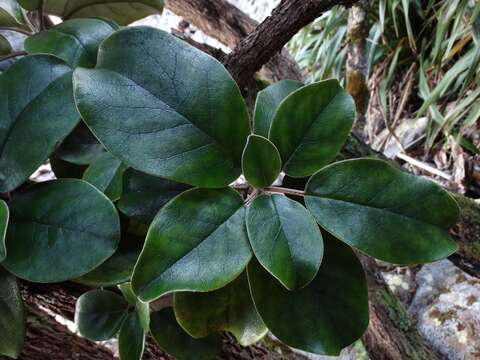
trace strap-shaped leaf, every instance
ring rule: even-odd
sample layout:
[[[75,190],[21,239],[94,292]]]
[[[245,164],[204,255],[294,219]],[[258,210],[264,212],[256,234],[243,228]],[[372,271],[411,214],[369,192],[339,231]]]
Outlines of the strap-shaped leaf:
[[[83,179],[93,185],[113,201],[115,201],[119,199],[122,193],[123,181],[123,174],[127,167],[118,159],[109,153],[105,152],[97,157],[86,170],[83,175]]]
[[[247,143],[242,156],[242,165],[243,173],[247,181],[253,186],[257,188],[262,188],[271,185],[280,174],[281,166],[281,162],[280,155],[274,144],[264,137],[256,135],[250,135],[248,138]]]
[[[79,117],[74,105],[72,93],[72,69],[60,60],[52,55],[33,55],[21,59],[9,68],[0,78],[0,144],[0,192],[8,192],[22,184],[49,156],[55,149],[63,138],[68,135],[79,121]]]
[[[0,354],[15,358],[19,356],[24,344],[25,332],[25,317],[23,304],[20,292],[15,277],[9,273],[0,266],[0,335]]]
[[[0,262],[1,262],[5,259],[6,255],[6,250],[5,243],[6,233],[9,220],[9,210],[7,205],[4,201],[0,199]]]
[[[93,341],[100,341],[107,340],[114,337],[118,332],[128,313],[128,304],[121,295],[107,290],[96,289],[83,294],[77,301],[75,312],[75,322],[81,335]]]
[[[73,18],[102,17],[114,20],[121,25],[125,25],[153,14],[161,13],[163,9],[163,0],[43,0],[44,11],[49,14],[58,16],[65,20]],[[37,9],[41,4],[39,0],[19,0],[20,4],[26,9],[31,10]]]
[[[314,219],[306,209],[299,203],[280,194],[264,195],[255,198],[247,210],[246,222],[250,243],[256,257],[262,265],[288,289],[297,289],[305,286],[315,277],[322,261],[323,251],[323,243],[321,233]]]
[[[173,356],[178,360],[213,360],[220,351],[222,344],[219,334],[213,334],[207,337],[200,339],[194,339],[183,330],[178,324],[171,308],[165,308],[152,314],[151,321],[151,332],[155,340],[159,347]]]
[[[240,175],[241,157],[249,130],[246,106],[237,86],[224,67],[215,59],[167,33],[149,27],[134,27],[120,30],[105,40],[100,47],[97,68],[92,70],[78,68],[74,74],[75,99],[82,117],[107,149],[126,164],[143,172],[202,187],[217,188],[226,186]]]
[[[4,36],[0,34],[0,55],[4,55],[8,54],[12,52],[12,48],[9,41]]]
[[[124,172],[123,187],[123,192],[121,197],[117,204],[119,210],[123,213],[128,216],[147,223],[151,222],[161,207],[174,197],[190,188],[190,186],[178,183],[165,179],[143,173],[130,168]]]
[[[118,347],[120,360],[140,360],[143,354],[145,343],[145,337],[146,333],[141,323],[140,317],[136,311],[128,314],[120,330],[118,338]]]
[[[78,277],[94,269],[112,255],[117,248],[120,236],[120,227],[118,215],[113,205],[105,195],[86,182],[75,179],[62,179],[42,183],[34,186],[28,191],[15,197],[9,204],[11,215],[7,236],[7,259],[1,264],[18,277],[34,282],[58,282]]]
[[[393,263],[408,264],[430,262],[444,258],[456,251],[456,243],[449,237],[448,229],[454,225],[458,216],[458,206],[452,197],[439,186],[432,182],[406,173],[394,168],[384,161],[371,159],[356,159],[339,162],[328,166],[316,173],[309,181],[306,188],[305,203],[320,225],[341,240],[373,257]]]
[[[282,159],[285,172],[292,177],[303,177],[311,175],[316,171],[334,159],[347,137],[353,124],[355,113],[355,105],[352,98],[339,84],[337,80],[332,79],[311,84],[303,87],[290,94],[279,106],[274,116],[269,133],[270,140],[277,146]]]
[[[25,19],[21,8],[16,0],[0,0],[0,26],[11,27],[25,27]]]
[[[325,355],[338,355],[345,346],[349,345],[362,336],[368,325],[368,297],[366,279],[361,265],[351,248],[328,235],[323,237],[325,242],[325,258],[315,279],[305,288],[289,292],[256,261],[252,261],[248,267],[248,275],[253,299],[257,310],[271,332],[284,343],[295,348],[313,353]]]
[[[94,67],[96,63],[98,48],[102,40],[119,28],[112,23],[114,22],[96,18],[90,18],[88,19],[74,19],[66,21],[48,30],[40,32],[32,36],[28,37],[25,41],[25,49],[30,53],[45,53],[55,55],[63,60],[72,67]]]
[[[301,82],[290,80],[281,80],[267,87],[258,93],[255,105],[253,121],[253,125],[254,133],[264,137],[268,137],[271,124],[276,110],[280,104],[289,94],[303,86]]]
[[[242,346],[248,346],[256,342],[266,335],[268,330],[255,309],[250,293],[246,273],[242,273],[239,277],[224,287],[215,291],[202,293],[184,292],[175,293],[174,300],[174,307],[176,319],[185,331],[195,338],[202,338],[207,336],[211,333],[221,331],[227,331],[231,332]]]
[[[238,193],[230,188],[214,190],[204,189],[193,189],[185,192],[175,198],[160,210],[149,229],[145,245],[135,268],[132,280],[133,291],[144,301],[150,301],[172,291],[211,291],[222,287],[238,276],[243,270],[252,256],[245,228],[245,212],[242,199]]]

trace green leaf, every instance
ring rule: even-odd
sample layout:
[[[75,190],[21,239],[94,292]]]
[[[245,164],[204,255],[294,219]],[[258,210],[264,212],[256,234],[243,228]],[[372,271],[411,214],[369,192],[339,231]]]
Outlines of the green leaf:
[[[124,214],[128,216],[147,223],[150,223],[161,208],[170,200],[174,197],[190,188],[190,186],[178,183],[165,179],[142,173],[130,168],[125,171],[123,181],[123,192],[121,197],[117,204],[119,210]]]
[[[149,331],[150,315],[149,303],[143,302],[139,299],[137,297],[134,293],[131,287],[131,283],[125,283],[118,286],[128,303],[135,306],[135,311],[137,312],[141,326],[147,332]]]
[[[188,190],[175,198],[160,210],[149,229],[144,247],[135,268],[132,280],[133,291],[144,301],[150,301],[170,292],[182,290],[187,291],[211,291],[222,287],[237,277],[243,270],[252,256],[245,227],[243,200],[237,192],[229,188],[215,190],[203,189]]]
[[[333,160],[345,141],[353,124],[355,113],[355,105],[352,98],[339,84],[337,80],[331,79],[307,85],[292,93],[280,104],[274,116],[268,137],[277,147],[281,156],[286,174],[295,177],[303,177],[311,175],[316,171]]]
[[[257,188],[262,188],[271,185],[280,174],[281,166],[281,162],[280,155],[274,144],[264,137],[256,135],[249,135],[242,157],[242,165],[243,173],[247,181],[253,186]]]
[[[249,287],[246,273],[244,273],[236,279],[221,289],[210,292],[201,293],[185,292],[179,292],[174,294],[174,307],[176,319],[185,331],[195,338],[202,338],[207,336],[211,333],[221,331],[227,331],[231,332],[242,346],[248,346],[256,342],[266,335],[268,330],[256,310],[250,295]]]
[[[428,180],[402,172],[383,161],[371,159],[357,159],[338,162],[328,166],[316,173],[309,181],[306,188],[305,203],[320,225],[341,240],[373,257],[393,263],[406,264],[432,262],[446,257],[456,251],[456,243],[450,238],[448,230],[456,223],[459,211],[457,204],[451,196],[439,186]]]
[[[0,55],[4,55],[8,54],[12,52],[12,48],[9,41],[5,37],[0,34]]]
[[[123,174],[127,167],[118,159],[109,153],[105,152],[97,157],[86,170],[83,175],[83,179],[93,185],[113,201],[118,200],[122,194],[123,180]]]
[[[1,262],[5,259],[6,255],[6,250],[5,243],[6,233],[9,220],[9,210],[7,205],[4,201],[0,199],[0,262]]]
[[[16,0],[0,0],[0,26],[5,27],[24,27],[25,19],[21,8]]]
[[[297,289],[305,286],[315,277],[321,264],[323,253],[323,243],[321,233],[314,219],[306,209],[299,203],[280,194],[264,195],[255,198],[247,210],[246,222],[250,243],[256,257],[262,265],[288,289]]]
[[[23,183],[50,155],[62,140],[73,130],[79,119],[73,100],[72,91],[72,70],[58,58],[50,55],[35,55],[25,57],[19,60],[0,76],[0,125],[0,189],[0,193],[11,191]]]
[[[313,353],[325,355],[338,355],[345,346],[349,345],[362,336],[367,327],[369,319],[368,312],[368,297],[366,279],[361,265],[352,250],[344,244],[330,236],[324,236],[325,248],[325,258],[315,279],[305,288],[289,292],[254,260],[248,265],[248,275],[254,303],[260,315],[273,335],[286,344],[292,347]]]
[[[112,22],[97,18],[90,18],[86,19],[75,19],[66,21],[48,30],[40,32],[29,37],[25,41],[25,48],[28,53],[45,53],[55,55],[62,59],[73,68],[78,66],[85,67],[94,67],[96,63],[98,48],[102,40],[118,29],[119,27],[111,24]]]
[[[133,27],[120,30],[105,40],[100,47],[97,68],[92,70],[77,68],[74,74],[74,90],[77,106],[84,120],[107,149],[126,164],[142,172],[201,187],[217,188],[226,186],[240,176],[241,156],[249,131],[247,110],[239,89],[224,67],[216,60],[170,34],[149,27]]]
[[[0,335],[0,354],[17,359],[22,350],[25,336],[25,317],[23,304],[20,292],[15,277],[10,274],[0,266]]]
[[[87,167],[82,165],[77,165],[63,160],[56,155],[54,152],[49,159],[52,170],[55,175],[57,179],[66,178],[74,178],[81,179]]]
[[[139,316],[137,312],[130,312],[127,316],[120,330],[118,341],[119,356],[121,360],[140,360],[143,354],[145,343],[145,331],[142,326]]]
[[[127,316],[128,303],[124,300],[122,296],[111,291],[98,289],[87,292],[78,298],[75,311],[75,322],[81,335],[93,341],[101,341],[113,338],[118,332]]]
[[[281,80],[267,87],[258,93],[255,105],[253,120],[253,125],[254,133],[264,137],[268,137],[271,124],[276,110],[280,104],[289,94],[303,86],[301,82],[290,80]]]
[[[7,259],[1,264],[17,276],[28,281],[45,283],[62,281],[78,277],[92,270],[101,264],[115,252],[120,238],[120,227],[118,215],[113,205],[108,198],[87,182],[75,179],[61,179],[37,184],[28,191],[17,196],[9,203],[11,219],[7,233]]]
[[[44,0],[44,10],[46,13],[58,16],[65,20],[73,18],[102,17],[112,19],[121,25],[126,25],[150,15],[161,13],[163,9],[163,0]],[[39,4],[39,0],[19,0],[23,7],[30,10],[38,8]]]
[[[221,337],[217,334],[213,334],[207,337],[200,339],[194,339],[183,330],[178,324],[171,308],[165,308],[152,314],[151,323],[151,332],[156,342],[161,349],[173,356],[178,360],[213,360],[220,351],[222,344]]]
[[[62,160],[77,165],[88,165],[94,161],[97,157],[105,152],[103,147],[94,136],[88,128],[82,121],[77,126],[65,139],[55,153],[55,155]]]

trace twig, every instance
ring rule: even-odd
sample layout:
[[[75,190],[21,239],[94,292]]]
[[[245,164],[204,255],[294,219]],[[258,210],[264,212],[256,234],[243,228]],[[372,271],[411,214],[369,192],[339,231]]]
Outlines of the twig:
[[[12,58],[20,56],[24,56],[28,54],[27,52],[23,51],[16,51],[18,52],[13,52],[9,54],[2,57],[0,57],[0,61],[3,61]]]
[[[45,2],[46,1],[42,0],[40,1],[40,5],[38,9],[39,25],[40,32],[41,31],[45,30],[45,20],[44,16]]]
[[[419,161],[403,153],[397,153],[396,157],[411,164],[412,165],[424,170],[430,173],[438,176],[441,177],[446,180],[451,181],[451,176],[429,165]]]
[[[281,193],[290,195],[295,196],[303,197],[305,196],[305,192],[301,190],[294,189],[288,188],[279,187],[271,186],[272,187],[268,187],[264,188],[264,191],[270,193]]]

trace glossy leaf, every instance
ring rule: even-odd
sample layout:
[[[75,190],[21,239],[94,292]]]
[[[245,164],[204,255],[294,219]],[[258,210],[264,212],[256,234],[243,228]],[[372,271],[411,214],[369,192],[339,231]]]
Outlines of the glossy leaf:
[[[280,104],[289,94],[303,86],[301,82],[290,80],[281,80],[267,87],[258,93],[255,105],[253,120],[253,125],[254,133],[264,137],[268,137],[271,124],[276,110]]]
[[[6,255],[6,250],[5,243],[6,233],[9,220],[9,210],[7,205],[4,201],[0,199],[0,262],[1,262],[5,259]]]
[[[345,141],[353,124],[355,113],[355,105],[352,98],[339,84],[337,80],[331,79],[307,85],[292,93],[280,104],[274,116],[268,138],[278,147],[286,174],[295,177],[303,177],[311,175],[316,171],[333,160]]]
[[[248,138],[247,143],[242,156],[242,165],[243,173],[247,181],[253,186],[257,188],[262,188],[271,185],[280,174],[281,164],[280,154],[274,145],[267,139],[261,136],[255,135],[250,135]]]
[[[229,188],[215,190],[203,189],[193,189],[185,192],[175,198],[160,210],[150,227],[143,250],[135,267],[132,282],[133,291],[144,301],[150,301],[167,293],[180,290],[191,291],[211,291],[222,287],[238,276],[243,270],[251,257],[251,253],[245,228],[243,200],[237,192]]]
[[[94,160],[86,170],[83,175],[83,179],[93,185],[113,201],[118,200],[122,194],[123,180],[123,174],[127,167],[118,159],[109,153],[105,152]]]
[[[122,25],[126,25],[132,22],[153,14],[161,13],[163,8],[163,0],[44,0],[44,11],[49,14],[58,16],[65,20],[73,18],[102,17],[112,19]],[[23,7],[30,10],[38,8],[39,4],[39,0],[19,0]]]
[[[24,25],[25,21],[23,13],[21,8],[16,0],[0,0],[0,26],[5,27],[25,27]]]
[[[297,289],[305,286],[315,277],[322,261],[323,251],[323,243],[321,233],[314,219],[306,209],[299,203],[280,194],[262,195],[254,199],[247,211],[246,222],[250,243],[256,257],[262,265],[288,289]]]
[[[128,216],[147,223],[151,222],[161,207],[174,197],[190,188],[190,186],[178,183],[165,179],[139,172],[130,168],[125,171],[123,181],[123,192],[121,197],[117,204],[119,210],[123,213]]]
[[[9,203],[11,219],[7,233],[7,259],[1,264],[17,276],[28,281],[45,283],[62,281],[78,277],[92,270],[101,264],[115,252],[119,242],[120,230],[118,215],[112,203],[98,190],[86,182],[74,179],[62,179],[42,183],[34,186],[28,191],[17,196]]]
[[[75,99],[82,117],[107,149],[126,164],[142,172],[201,187],[217,188],[226,186],[240,175],[241,155],[249,132],[248,117],[244,101],[237,86],[224,67],[213,58],[171,35],[156,29],[145,27],[134,27],[120,30],[105,40],[100,47],[97,68],[92,70],[77,68],[74,74]]]
[[[315,174],[309,181],[306,188],[305,203],[320,225],[341,240],[373,257],[393,263],[406,264],[432,262],[446,257],[456,251],[456,243],[450,238],[448,230],[455,224],[458,217],[458,207],[452,197],[442,188],[431,181],[402,172],[383,161],[371,159],[358,159],[339,162],[326,167]]]
[[[194,339],[181,328],[178,324],[171,308],[165,308],[152,314],[151,323],[151,332],[156,342],[161,349],[173,356],[178,360],[213,360],[220,351],[222,344],[219,334],[213,334],[207,337],[200,339]]]
[[[119,27],[111,24],[112,22],[97,18],[88,18],[84,19],[72,19],[59,24],[46,31],[42,31],[29,37],[25,41],[25,50],[30,53],[45,53],[57,56],[63,60],[72,67],[94,67],[96,63],[98,48],[102,40],[118,29]]]
[[[255,305],[260,315],[274,336],[289,346],[309,352],[324,355],[338,355],[345,346],[349,345],[362,336],[367,327],[369,319],[368,310],[368,297],[366,279],[361,265],[353,252],[348,246],[329,236],[324,236],[325,246],[325,258],[315,279],[305,288],[289,292],[254,260],[248,265],[248,273],[251,290]]]
[[[220,289],[210,292],[201,293],[185,292],[181,292],[175,293],[174,300],[174,306],[176,319],[186,332],[195,338],[202,338],[207,336],[211,333],[221,331],[227,331],[231,332],[242,346],[247,346],[256,342],[266,335],[268,330],[257,312],[251,299],[247,277],[245,272],[232,282]]]
[[[6,55],[12,52],[12,48],[9,41],[3,36],[0,33],[0,55]]]
[[[0,266],[0,335],[0,355],[5,355],[14,358],[18,357],[23,347],[25,335],[25,317],[23,304],[20,292],[15,277],[9,273]]]
[[[78,298],[75,311],[75,322],[81,335],[91,340],[96,341],[108,340],[117,334],[126,318],[128,313],[127,309],[128,303],[124,300],[122,296],[111,291],[98,289],[87,292]]]
[[[19,60],[8,69],[0,78],[0,141],[0,192],[8,192],[19,186],[45,161],[58,145],[60,141],[70,133],[78,122],[79,118],[72,98],[72,70],[58,58],[48,55],[36,55],[25,57]]]
[[[144,351],[145,341],[145,332],[142,326],[139,316],[137,312],[130,312],[127,316],[120,330],[118,338],[118,347],[120,360],[140,360]]]

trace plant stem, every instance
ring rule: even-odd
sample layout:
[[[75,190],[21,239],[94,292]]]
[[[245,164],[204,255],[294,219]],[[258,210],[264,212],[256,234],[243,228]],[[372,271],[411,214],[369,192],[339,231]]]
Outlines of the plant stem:
[[[0,57],[0,61],[3,61],[12,58],[20,56],[24,56],[27,55],[27,52],[23,51],[16,51],[18,52],[13,52],[9,54],[2,57]]]
[[[32,35],[32,33],[27,30],[21,29],[22,28],[12,27],[0,26],[0,30],[4,30],[16,32],[24,34],[28,36]]]
[[[305,192],[301,190],[299,190],[287,188],[271,186],[269,187],[264,188],[264,191],[271,193],[281,193],[296,196],[303,197],[305,196]]]

